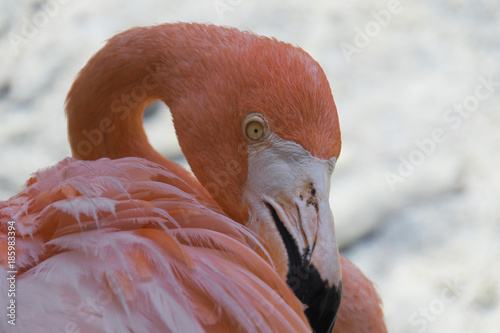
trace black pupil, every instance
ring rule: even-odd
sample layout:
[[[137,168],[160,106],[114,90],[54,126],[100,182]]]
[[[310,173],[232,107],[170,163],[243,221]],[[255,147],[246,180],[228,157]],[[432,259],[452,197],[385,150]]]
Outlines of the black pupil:
[[[258,129],[254,129],[254,133],[258,133]]]

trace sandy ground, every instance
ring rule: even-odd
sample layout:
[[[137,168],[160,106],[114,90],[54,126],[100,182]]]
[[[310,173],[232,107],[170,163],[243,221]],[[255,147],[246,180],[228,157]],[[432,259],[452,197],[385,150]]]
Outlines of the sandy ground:
[[[5,199],[19,191],[29,174],[69,155],[63,109],[64,98],[77,72],[110,36],[133,26],[178,21],[212,22],[250,30],[299,45],[317,59],[329,77],[339,112],[343,136],[343,150],[333,179],[331,200],[337,225],[337,232],[345,254],[361,267],[378,286],[383,299],[390,332],[498,332],[500,328],[500,250],[497,244],[500,234],[500,179],[497,175],[499,167],[500,117],[500,3],[494,0],[382,1],[266,1],[262,0],[134,1],[82,1],[60,0],[38,1],[0,2],[0,199]],[[178,158],[180,154],[170,123],[169,112],[157,112],[144,123],[156,148],[166,155]]]

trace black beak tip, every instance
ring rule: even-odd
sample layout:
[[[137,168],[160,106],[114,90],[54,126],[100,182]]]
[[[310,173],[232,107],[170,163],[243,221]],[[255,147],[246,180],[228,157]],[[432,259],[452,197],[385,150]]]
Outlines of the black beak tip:
[[[289,271],[287,275],[287,282],[299,300],[308,306],[305,312],[314,333],[330,333],[333,329],[340,304],[342,292],[342,282],[340,281],[338,286],[328,287],[327,281],[323,280],[318,271],[314,266],[310,264],[310,251],[308,247],[303,254],[300,253],[297,244],[280,219],[276,211],[271,204],[265,203],[271,215],[275,222],[284,244],[286,248],[289,260]]]
[[[308,303],[308,308],[304,311],[309,320],[310,324],[313,329],[313,332],[318,333],[329,333],[333,330],[340,304],[342,292],[342,282],[340,282],[338,288],[334,287],[325,287],[325,289]]]

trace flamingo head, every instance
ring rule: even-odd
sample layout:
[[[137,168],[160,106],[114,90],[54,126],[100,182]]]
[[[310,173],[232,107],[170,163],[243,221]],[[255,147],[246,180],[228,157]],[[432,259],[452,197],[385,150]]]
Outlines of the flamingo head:
[[[207,45],[217,44],[208,57],[199,57],[190,67],[192,82],[182,94],[182,98],[171,107],[180,144],[195,175],[228,215],[252,229],[264,240],[277,271],[305,305],[305,312],[315,332],[330,332],[333,327],[340,302],[342,286],[341,269],[332,213],[329,205],[330,179],[340,152],[341,140],[336,108],[326,76],[316,61],[304,51],[291,45],[268,38],[224,28],[216,41],[208,41]]]

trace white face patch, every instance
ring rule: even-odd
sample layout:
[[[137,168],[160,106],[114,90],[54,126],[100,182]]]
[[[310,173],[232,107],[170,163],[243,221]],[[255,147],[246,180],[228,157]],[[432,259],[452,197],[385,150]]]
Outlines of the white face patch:
[[[279,246],[286,255],[287,250],[281,235],[276,226],[276,220],[273,216],[273,210],[295,243],[302,258],[315,266],[323,279],[328,281],[329,285],[337,285],[341,278],[341,270],[332,214],[329,205],[330,179],[335,165],[336,159],[323,160],[313,156],[300,145],[290,141],[285,141],[273,133],[269,133],[265,140],[256,144],[248,144],[248,176],[243,192],[243,196],[249,211],[248,227],[256,232],[268,242],[280,242]]]

